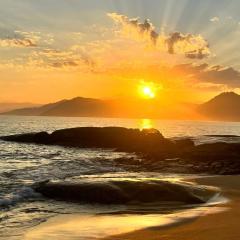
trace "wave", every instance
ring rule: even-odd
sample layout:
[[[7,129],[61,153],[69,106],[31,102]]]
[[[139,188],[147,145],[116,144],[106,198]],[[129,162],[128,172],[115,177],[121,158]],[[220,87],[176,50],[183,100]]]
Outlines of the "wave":
[[[30,187],[22,187],[22,188],[10,194],[8,194],[0,198],[0,207],[5,208],[7,208],[16,204],[17,203],[30,199],[35,198],[40,196],[40,194],[34,191],[34,189]]]
[[[149,204],[165,202],[171,203],[192,204],[204,204],[217,194],[217,189],[209,187],[201,186],[185,183],[179,183],[160,180],[109,180],[107,181],[97,181],[93,182],[88,181],[74,182],[53,182],[49,181],[35,184],[32,189],[46,197],[58,200],[87,203],[108,204]]]

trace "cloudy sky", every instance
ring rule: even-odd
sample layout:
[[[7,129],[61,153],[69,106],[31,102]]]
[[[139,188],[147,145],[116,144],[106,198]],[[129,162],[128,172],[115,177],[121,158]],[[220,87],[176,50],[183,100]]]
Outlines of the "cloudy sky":
[[[223,91],[235,91],[240,93],[240,48],[239,44],[240,36],[240,0],[87,0],[18,0],[0,0],[0,86],[1,92],[0,101],[44,103],[61,99],[79,96],[101,98],[132,98],[137,97],[137,90],[139,83],[148,82],[161,86],[161,92],[157,95],[165,100],[172,98],[184,102],[201,102]]]

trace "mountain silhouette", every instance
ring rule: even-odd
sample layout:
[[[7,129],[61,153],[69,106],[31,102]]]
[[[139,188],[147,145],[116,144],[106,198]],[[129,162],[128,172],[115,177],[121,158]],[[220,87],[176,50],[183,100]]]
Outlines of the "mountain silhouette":
[[[2,114],[11,115],[36,116],[71,116],[69,117],[82,116],[90,117],[96,116],[94,117],[101,116],[110,116],[111,114],[111,108],[110,104],[106,101],[96,99],[78,97],[68,100],[62,100],[57,102],[44,105],[40,107],[18,109],[6,112]]]
[[[39,107],[35,107],[18,109],[2,113],[8,115],[37,116],[51,116],[74,117],[124,117],[137,118],[180,119],[201,119],[225,121],[240,121],[240,95],[233,92],[224,92],[213,98],[209,101],[200,105],[183,104],[176,107],[176,105],[169,106],[157,101],[148,101],[139,99],[135,100],[104,100],[89,98],[78,97],[68,100],[62,100],[57,102],[44,105]],[[194,114],[198,117],[193,118]]]
[[[18,109],[2,113],[6,115],[38,116],[51,116],[74,117],[105,117],[128,118],[173,118],[177,116],[183,116],[188,117],[188,111],[190,107],[185,104],[181,105],[177,107],[173,105],[171,107],[165,103],[153,100],[137,99],[126,99],[104,100],[89,98],[78,97],[68,100],[63,100],[58,102],[45,105],[39,107]]]
[[[10,102],[0,102],[0,113],[3,112],[11,111],[12,110],[17,109],[28,108],[39,107],[40,105],[41,104],[27,103],[29,102],[23,103],[25,102],[20,103]]]
[[[240,121],[240,95],[237,94],[233,92],[225,92],[218,95],[209,101],[199,106],[198,110],[200,114],[204,115],[206,117],[211,120],[232,121]]]
[[[15,115],[32,116],[36,116],[44,114],[44,112],[45,112],[59,105],[60,105],[66,101],[68,100],[61,100],[61,101],[54,103],[47,104],[42,106],[38,107],[22,108],[9,111],[5,112],[1,113],[3,114],[10,115]]]

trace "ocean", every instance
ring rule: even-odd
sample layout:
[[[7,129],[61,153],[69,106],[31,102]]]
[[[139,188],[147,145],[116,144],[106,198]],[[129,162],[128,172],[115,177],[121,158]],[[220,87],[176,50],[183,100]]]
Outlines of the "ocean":
[[[79,213],[85,216],[94,216],[98,214],[105,214],[103,218],[111,215],[111,221],[117,223],[123,223],[125,215],[117,215],[112,218],[112,213],[127,212],[128,218],[130,211],[123,205],[114,205],[80,204],[68,202],[63,202],[47,199],[34,191],[31,187],[34,184],[45,180],[58,181],[82,181],[82,179],[89,181],[105,181],[110,179],[127,180],[151,179],[166,180],[171,182],[178,181],[183,176],[174,174],[143,172],[129,172],[122,166],[118,166],[114,163],[114,159],[118,158],[133,157],[138,158],[133,154],[120,152],[116,152],[112,150],[67,148],[56,146],[51,146],[5,142],[0,140],[0,239],[24,239],[24,235],[26,231],[54,216]],[[21,133],[45,131],[51,132],[58,129],[86,126],[119,126],[131,128],[157,128],[165,137],[172,138],[178,138],[191,137],[198,144],[206,142],[213,142],[221,139],[221,141],[239,141],[239,138],[223,137],[216,135],[240,135],[240,123],[214,122],[182,121],[155,120],[145,119],[125,119],[103,118],[75,118],[53,117],[32,117],[0,116],[0,136]],[[159,224],[159,219],[157,213],[163,216],[173,212],[175,208],[171,208],[166,205],[156,208],[151,208],[151,214],[144,215],[147,225],[142,226],[144,221],[141,221],[141,227],[148,226],[150,222],[155,222]],[[142,211],[134,207],[135,210],[131,209],[133,221],[143,218]],[[93,234],[95,238],[91,238],[91,234],[78,239],[95,239],[97,235],[96,226]],[[84,224],[83,225],[83,232],[93,226]]]

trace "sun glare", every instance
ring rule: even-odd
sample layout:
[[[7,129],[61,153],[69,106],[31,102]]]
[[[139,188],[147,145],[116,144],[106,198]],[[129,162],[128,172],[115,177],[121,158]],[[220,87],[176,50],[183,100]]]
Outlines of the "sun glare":
[[[152,88],[148,86],[144,86],[146,87],[143,87],[143,95],[148,98],[155,98],[155,94]]]
[[[159,87],[155,86],[157,85],[151,82],[148,82],[142,81],[139,86],[139,95],[144,98],[149,99],[154,99],[156,96],[158,88]]]

